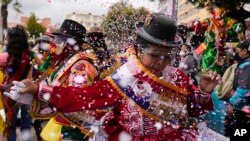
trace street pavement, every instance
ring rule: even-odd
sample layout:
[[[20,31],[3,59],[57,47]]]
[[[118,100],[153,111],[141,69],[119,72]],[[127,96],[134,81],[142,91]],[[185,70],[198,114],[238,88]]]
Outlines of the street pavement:
[[[20,130],[21,129],[17,128],[17,140],[15,141],[21,141],[21,135]],[[37,141],[35,133],[34,128],[32,128],[32,134],[31,141]],[[0,141],[8,141],[2,137],[2,133],[0,133]]]

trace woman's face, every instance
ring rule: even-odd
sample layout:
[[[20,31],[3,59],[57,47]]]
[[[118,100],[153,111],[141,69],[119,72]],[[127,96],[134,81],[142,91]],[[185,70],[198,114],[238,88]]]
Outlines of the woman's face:
[[[170,49],[166,47],[161,47],[153,45],[149,45],[151,46],[147,48],[138,48],[138,57],[143,65],[153,73],[158,76],[161,76],[161,74],[165,67],[171,63],[171,49]]]
[[[187,52],[188,50],[186,46],[187,45],[182,45],[181,47],[181,51]]]
[[[55,40],[53,41],[56,46],[56,49],[55,54],[57,55],[61,54],[65,46],[67,39],[66,37],[62,36],[57,36],[53,39]]]
[[[181,48],[179,55],[182,56],[186,56],[189,52],[189,51],[186,45],[182,45]]]

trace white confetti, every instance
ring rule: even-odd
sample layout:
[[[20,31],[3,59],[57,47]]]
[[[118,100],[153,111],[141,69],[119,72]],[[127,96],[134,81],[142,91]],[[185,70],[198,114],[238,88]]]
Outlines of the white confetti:
[[[90,132],[95,133],[97,133],[99,130],[100,129],[96,126],[91,126],[90,128]]]
[[[53,107],[53,111],[55,111],[56,113],[57,109],[56,107],[55,107]]]
[[[118,139],[118,141],[132,141],[132,136],[128,133],[124,131],[120,133]]]
[[[67,41],[68,44],[71,45],[75,45],[76,41],[76,40],[72,38],[68,38]]]
[[[81,84],[85,82],[85,80],[86,80],[84,76],[80,75],[78,75],[74,77],[74,82],[77,83]]]
[[[31,130],[29,129],[24,129],[23,131],[22,129],[21,136],[21,140],[30,140],[31,138]]]
[[[43,59],[43,55],[39,53],[36,55],[38,57],[36,58]]]
[[[154,126],[155,126],[157,130],[160,130],[162,127],[163,126],[162,123],[158,122],[156,122]]]
[[[45,51],[49,50],[50,46],[48,43],[41,43],[40,46],[41,49]]]
[[[48,101],[49,101],[51,97],[50,93],[45,93],[43,96],[43,100]]]

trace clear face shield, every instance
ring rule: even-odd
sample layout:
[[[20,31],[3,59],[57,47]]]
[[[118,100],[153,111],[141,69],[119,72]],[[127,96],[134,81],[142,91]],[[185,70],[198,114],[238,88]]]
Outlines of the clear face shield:
[[[175,48],[170,48],[166,50],[167,49],[160,50],[162,49],[158,50],[151,50],[148,48],[144,48],[140,47],[140,44],[138,47],[140,53],[144,54],[148,54],[149,55],[153,58],[157,59],[158,60],[162,60],[167,61],[172,63],[172,62],[174,59],[176,55],[177,49]]]
[[[53,41],[56,46],[55,53],[57,55],[61,54],[62,53],[65,46],[67,42],[67,37],[61,36],[56,36]]]

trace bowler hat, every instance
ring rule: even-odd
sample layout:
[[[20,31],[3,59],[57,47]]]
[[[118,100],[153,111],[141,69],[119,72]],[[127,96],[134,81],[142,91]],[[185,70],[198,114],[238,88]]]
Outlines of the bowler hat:
[[[175,40],[177,28],[175,20],[171,19],[163,14],[161,13],[155,13],[147,16],[143,24],[142,22],[137,22],[135,26],[137,32],[139,36],[140,36],[146,40],[154,44],[166,47],[176,47],[180,45],[175,42]]]
[[[84,41],[86,32],[86,28],[84,26],[77,22],[72,20],[66,19],[63,23],[58,31],[59,32],[53,33],[51,34],[58,35],[62,35],[72,38],[76,39],[78,41]]]
[[[35,42],[37,43],[44,42],[49,43],[52,39],[52,37],[50,36],[44,35],[38,38],[36,38]]]
[[[90,36],[94,34],[95,35],[102,35],[103,37],[104,34],[101,28],[99,27],[91,27],[88,33],[87,32],[87,36]]]
[[[103,47],[107,46],[105,44],[104,36],[105,37],[103,32],[101,28],[99,27],[94,27],[90,28],[90,30],[87,34],[87,42],[93,47]]]
[[[239,40],[236,34],[232,35],[228,35],[225,42],[225,46],[223,47],[236,47],[238,45],[239,41]]]

